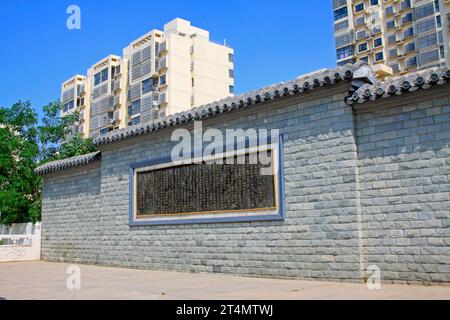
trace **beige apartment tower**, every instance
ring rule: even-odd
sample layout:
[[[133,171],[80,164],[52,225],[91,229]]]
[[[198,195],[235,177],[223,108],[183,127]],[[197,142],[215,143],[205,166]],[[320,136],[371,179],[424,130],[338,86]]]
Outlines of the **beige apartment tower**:
[[[391,72],[395,75],[400,75],[435,66],[450,65],[449,43],[450,39],[450,0],[333,0],[335,45],[338,65],[354,62],[358,60],[363,60],[374,66],[374,70],[382,77],[390,73],[384,65],[392,68]]]
[[[76,133],[80,133],[86,138],[89,134],[89,119],[90,103],[89,97],[90,87],[86,77],[81,75],[75,75],[63,83],[61,87],[61,117],[72,113],[76,111],[80,113],[79,122],[67,129],[67,136],[70,136]]]
[[[125,127],[125,114],[127,79],[127,63],[126,58],[122,60],[119,56],[111,55],[93,65],[88,71],[87,81],[90,83],[90,113],[85,115],[89,120],[89,136],[94,137],[105,134],[112,130]]]
[[[124,49],[123,55],[129,62],[129,93],[127,102],[128,106],[128,118],[127,125],[133,125],[160,117],[167,116],[232,95],[234,86],[234,76],[233,49],[223,44],[217,44],[209,39],[209,32],[192,26],[189,21],[178,18],[164,25],[164,31],[154,30],[137,39]]]
[[[177,18],[163,26],[165,31],[153,30],[133,41],[123,51],[123,57],[111,55],[94,64],[87,72],[87,77],[79,76],[85,87],[85,105],[80,116],[83,130],[78,131],[86,137],[96,137],[107,133],[112,130],[135,125],[177,113],[233,95],[234,87],[234,50],[224,43],[220,44],[210,40],[208,31],[192,26],[190,22]],[[64,93],[62,93],[63,110],[62,115],[66,114],[64,110]]]

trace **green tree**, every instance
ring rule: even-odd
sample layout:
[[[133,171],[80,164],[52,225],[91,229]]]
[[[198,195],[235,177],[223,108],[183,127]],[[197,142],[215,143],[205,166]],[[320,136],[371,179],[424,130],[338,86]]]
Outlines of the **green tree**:
[[[59,101],[54,101],[43,107],[44,116],[42,120],[42,124],[39,128],[39,137],[41,145],[40,158],[41,164],[50,161],[63,159],[96,151],[96,149],[91,138],[85,139],[74,128],[79,119],[79,113],[75,112],[61,117],[60,115],[61,105]]]
[[[19,101],[10,108],[0,107],[0,223],[6,224],[17,222],[37,221],[40,217],[40,197],[41,179],[35,175],[34,171],[39,153],[36,124],[37,124],[37,116],[35,112],[31,107],[30,102],[23,102]]]
[[[32,108],[30,102],[18,102],[9,108],[0,107],[0,224],[8,224],[41,220],[41,193],[42,179],[33,172],[37,165],[50,161],[63,159],[92,152],[97,150],[91,139],[85,139],[74,130],[80,115],[76,112],[60,118],[60,101],[52,102],[43,107],[44,114],[41,125],[37,127],[38,119],[37,114]]]

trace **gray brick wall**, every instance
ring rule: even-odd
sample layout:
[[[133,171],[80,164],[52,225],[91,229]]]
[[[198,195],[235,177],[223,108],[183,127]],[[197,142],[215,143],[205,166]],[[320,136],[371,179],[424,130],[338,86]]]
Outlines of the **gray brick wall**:
[[[214,117],[203,123],[205,128],[279,128],[284,136],[284,165],[286,220],[282,222],[257,222],[129,227],[129,165],[137,161],[157,159],[169,156],[173,145],[170,141],[171,128],[137,138],[102,146],[102,160],[89,165],[44,176],[42,256],[44,260],[89,263],[113,266],[203,272],[217,272],[266,276],[332,279],[358,282],[364,275],[361,271],[370,264],[378,264],[387,280],[448,280],[450,263],[447,249],[449,229],[448,168],[449,162],[448,151],[443,145],[448,136],[448,121],[441,121],[448,113],[448,100],[428,102],[412,110],[413,106],[401,107],[399,113],[390,115],[393,109],[356,113],[344,103],[345,86],[338,85],[333,89],[321,89],[320,93],[287,99],[275,104],[263,105]],[[415,151],[413,130],[426,130],[417,142],[431,146],[428,150]],[[413,166],[414,176],[410,175],[408,165]],[[429,117],[434,117],[434,123],[425,123]],[[400,152],[403,144],[410,152]],[[410,158],[415,153],[420,154],[418,159]],[[380,133],[381,140],[373,140]],[[90,186],[84,190],[80,185]]]
[[[432,282],[450,282],[450,113],[449,96],[416,102],[411,101],[406,104],[390,107],[389,104],[380,105],[370,111],[357,112],[356,120],[363,224],[365,260],[366,265],[374,264],[380,267],[384,279]]]

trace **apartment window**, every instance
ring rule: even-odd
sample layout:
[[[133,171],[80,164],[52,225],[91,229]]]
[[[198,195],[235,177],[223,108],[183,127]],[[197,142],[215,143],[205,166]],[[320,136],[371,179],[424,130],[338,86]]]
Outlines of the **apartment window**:
[[[408,9],[406,8],[411,8],[411,0],[405,0],[401,2],[401,10]]]
[[[229,52],[228,57],[229,62],[234,62],[234,56],[231,52],[230,54]]]
[[[431,17],[431,18],[420,21],[415,24],[416,32],[417,36],[418,35],[428,32],[428,31],[436,29],[436,21],[434,17]]]
[[[414,30],[412,27],[407,29],[404,32],[404,38],[412,37],[414,34]]]
[[[354,53],[354,47],[352,46],[348,46],[346,47],[345,47],[337,49],[337,60],[339,60],[352,56]]]
[[[340,61],[336,64],[339,66],[343,66],[347,64],[353,64],[357,61],[353,58],[351,58],[346,60]]]
[[[107,80],[108,80],[108,69],[106,68],[102,70],[101,73],[101,82],[103,82]]]
[[[100,135],[104,135],[108,133],[110,131],[109,128],[104,128],[100,130],[99,133]]]
[[[410,57],[412,58],[408,58],[406,61],[406,66],[409,68],[417,65],[417,57]]]
[[[137,117],[136,117],[132,119],[128,122],[128,126],[134,126],[140,124],[141,120],[140,116],[139,116]]]
[[[416,21],[423,18],[430,16],[435,14],[435,11],[434,4],[431,2],[418,7],[414,8],[413,15],[414,13],[414,20]]]
[[[386,22],[386,27],[389,29],[395,28],[396,26],[395,20],[391,20]]]
[[[441,16],[439,15],[437,16],[436,17],[436,23],[438,28],[441,28],[442,26]]]
[[[393,48],[395,49],[390,49],[389,52],[389,56],[391,59],[394,58],[398,57],[398,52],[397,48]]]
[[[347,29],[349,26],[348,18],[347,20],[340,22],[334,24],[334,30],[337,31],[345,29]]]
[[[333,0],[333,8],[338,8],[342,6],[347,4],[347,0]]]
[[[139,100],[133,101],[131,105],[128,108],[128,115],[131,116],[135,115],[136,114],[140,113],[140,98]]]
[[[365,25],[365,18],[366,17],[363,16],[356,18],[355,23],[358,27],[359,26]]]
[[[439,0],[436,0],[434,1],[436,12],[440,12],[440,9]]]
[[[153,89],[153,82],[151,78],[145,79],[147,80],[142,81],[142,94],[145,94],[152,91]]]
[[[450,13],[447,13],[447,22],[448,32],[450,32]]]
[[[384,60],[384,56],[383,52],[379,52],[375,54],[375,60],[376,62]]]
[[[375,34],[381,33],[382,29],[381,31],[381,26],[377,25],[376,27],[375,25],[372,29],[372,35],[377,35]]]
[[[434,62],[440,60],[440,54],[439,49],[435,49],[437,50],[434,50],[420,54],[420,64],[422,65]]]
[[[405,24],[413,20],[413,18],[412,13],[409,13],[405,15],[402,18],[402,23]]]
[[[358,31],[356,35],[356,39],[359,40],[367,38],[367,34],[366,30],[360,30],[362,31]]]
[[[101,77],[100,73],[96,73],[94,76],[94,86],[96,86],[100,84]]]
[[[230,94],[234,94],[234,86],[230,85],[229,88],[229,92]]]
[[[230,78],[234,78],[234,70],[233,69],[229,69],[229,76]]]
[[[417,47],[419,50],[437,44],[437,35],[436,33],[432,33],[421,37],[416,40],[417,46]]]
[[[407,43],[405,46],[405,52],[410,52],[415,51],[415,43],[413,42],[409,42],[411,43]]]
[[[355,7],[355,12],[360,12],[364,10],[364,3],[358,3],[360,4],[356,4]]]
[[[334,10],[334,21],[336,21],[344,18],[348,16],[348,10],[347,6],[346,6],[339,9]]]
[[[367,43],[363,43],[359,45],[358,46],[358,50],[359,52],[363,52],[367,50],[368,48],[368,47]]]
[[[74,101],[73,99],[69,101],[68,101],[63,104],[63,111],[66,112],[73,109],[74,107]]]
[[[364,62],[369,63],[369,61],[368,56],[364,56],[366,57],[361,57],[359,60]]]
[[[374,40],[374,47],[377,47],[382,46],[383,42],[382,44],[382,38],[378,38]]]
[[[96,86],[105,81],[108,80],[108,68],[106,68],[101,71],[95,74],[94,77],[94,85]]]
[[[117,70],[115,66],[111,66],[111,78],[113,79],[115,77],[116,73]],[[119,67],[118,65],[117,67]],[[118,75],[118,72],[117,73]]]
[[[191,78],[191,86],[194,87],[195,85],[194,78]]]
[[[385,8],[385,14],[387,15],[391,15],[395,13],[395,8],[393,6],[389,6]]]
[[[379,4],[379,1],[377,0],[370,0],[371,7],[372,6],[374,6]]]
[[[161,75],[159,79],[159,84],[162,86],[167,84],[167,78],[166,74],[162,75]]]
[[[388,37],[388,43],[391,44],[395,44],[397,40],[396,34],[389,34]]]
[[[391,68],[392,68],[394,72],[398,72],[400,71],[400,67],[398,63],[394,63],[396,64],[391,64]]]
[[[336,48],[340,48],[346,46],[350,44],[354,41],[354,32],[349,32],[335,38],[335,46]]]
[[[445,51],[444,46],[440,46],[439,48],[441,57],[441,59],[445,59]]]

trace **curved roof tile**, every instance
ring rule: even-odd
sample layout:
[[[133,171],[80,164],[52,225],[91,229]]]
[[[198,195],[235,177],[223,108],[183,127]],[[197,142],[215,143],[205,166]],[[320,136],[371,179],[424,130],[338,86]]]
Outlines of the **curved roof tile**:
[[[383,98],[387,98],[393,96],[402,95],[409,92],[413,92],[421,89],[425,90],[437,85],[438,86],[447,83],[450,79],[450,69],[446,67],[442,67],[440,68],[431,68],[416,72],[406,76],[392,77],[381,83],[371,85],[369,84],[365,84],[358,89],[352,96],[347,98],[347,103],[351,105],[364,103],[368,101],[374,101]]]
[[[266,101],[278,99],[284,96],[291,96],[313,90],[317,88],[333,85],[341,81],[352,81],[354,72],[361,68],[365,70],[362,73],[363,78],[366,77],[372,84],[373,74],[368,74],[367,69],[371,70],[363,61],[358,63],[341,66],[331,70],[325,69],[288,81],[275,84],[256,90],[233,97],[229,97],[186,111],[131,127],[113,131],[104,136],[99,137],[94,140],[94,144],[99,145],[106,144],[126,139],[144,134],[161,129],[166,127],[188,122],[198,119],[207,118],[222,113],[254,105]]]
[[[35,168],[34,172],[39,175],[45,174],[46,173],[53,172],[73,167],[81,166],[86,164],[101,159],[101,152],[97,151],[89,154],[77,156],[62,160],[53,161],[42,165]]]

